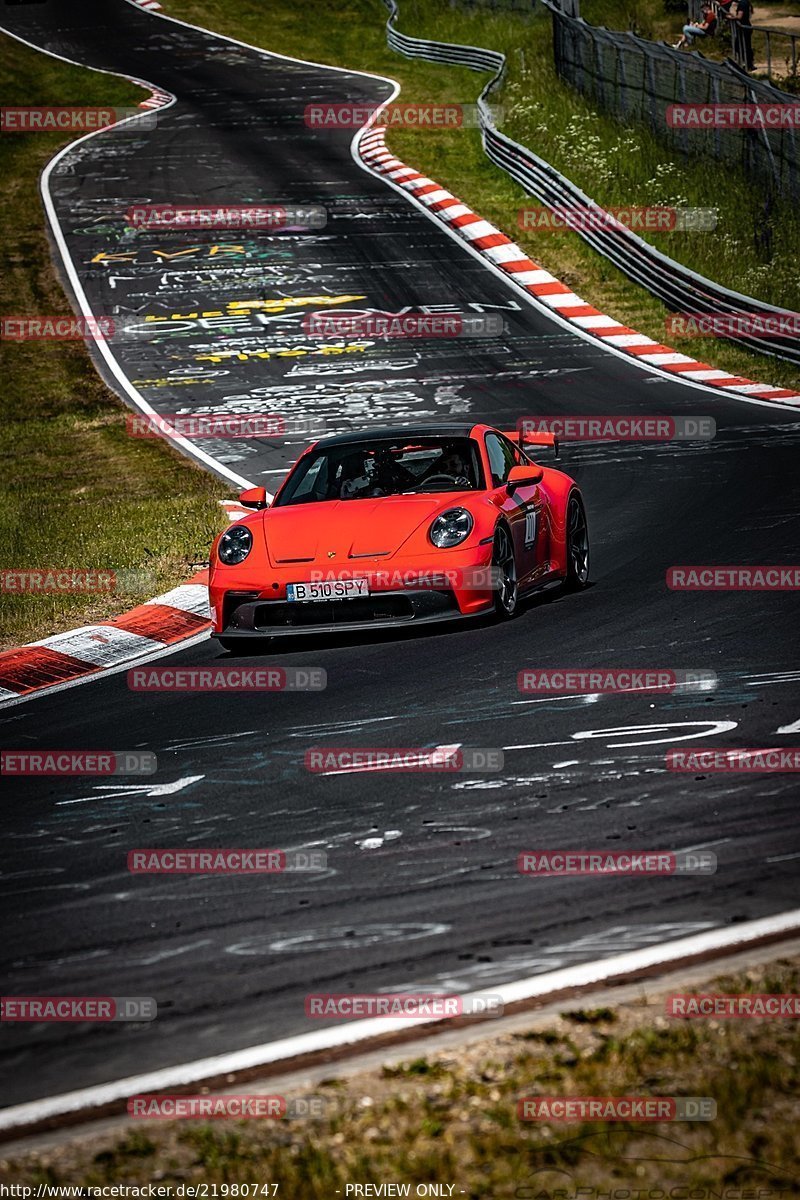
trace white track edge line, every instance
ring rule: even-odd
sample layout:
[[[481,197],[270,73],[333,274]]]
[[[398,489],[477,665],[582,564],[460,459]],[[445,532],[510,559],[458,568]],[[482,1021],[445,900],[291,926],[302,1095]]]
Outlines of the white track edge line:
[[[156,109],[142,111],[105,128],[94,130],[70,142],[55,154],[41,171],[40,190],[47,218],[68,278],[82,315],[90,323],[96,319],[71,255],[57,214],[50,190],[50,177],[53,170],[67,154],[90,139],[141,120],[151,118],[154,112],[162,112],[175,105],[177,98],[160,86],[126,74],[95,67],[72,60],[28,41],[0,25],[1,32],[34,50],[82,69],[113,76],[171,97],[170,101]],[[111,374],[135,407],[147,415],[158,417],[158,413],[134,386],[102,337],[93,337],[93,342]],[[187,457],[197,460],[240,487],[248,488],[254,485],[179,434],[163,439],[180,446]],[[141,12],[150,12],[136,5],[134,0],[128,0]]]
[[[376,1018],[296,1036],[109,1082],[0,1110],[0,1130],[14,1129],[60,1116],[98,1108],[138,1094],[185,1086],[224,1075],[290,1060],[309,1053],[358,1044],[387,1033],[409,1029],[409,1022],[403,1018]],[[492,987],[492,994],[501,996],[504,1005],[605,981],[620,975],[662,965],[679,963],[683,958],[721,949],[744,947],[748,942],[768,936],[792,933],[800,928],[800,908],[742,923],[729,928],[719,928],[657,945]],[[414,1027],[447,1026],[447,1019],[414,1022]],[[486,995],[486,989],[473,995]]]
[[[190,647],[210,638],[208,630],[203,630],[172,643],[166,643],[161,647],[144,654],[132,657],[123,662],[89,671],[78,678],[44,686],[13,698],[8,698],[0,702],[0,711],[59,692],[99,680],[129,669],[133,665],[150,662]],[[26,645],[19,649],[28,649]]]

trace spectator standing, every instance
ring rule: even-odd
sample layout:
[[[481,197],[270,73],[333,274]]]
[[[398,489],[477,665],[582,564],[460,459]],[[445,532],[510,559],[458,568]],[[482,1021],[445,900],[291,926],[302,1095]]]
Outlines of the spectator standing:
[[[746,71],[754,70],[754,62],[752,44],[752,5],[751,0],[736,0],[736,11],[725,14],[728,20],[736,23],[734,37],[738,36],[739,46],[744,54]]]

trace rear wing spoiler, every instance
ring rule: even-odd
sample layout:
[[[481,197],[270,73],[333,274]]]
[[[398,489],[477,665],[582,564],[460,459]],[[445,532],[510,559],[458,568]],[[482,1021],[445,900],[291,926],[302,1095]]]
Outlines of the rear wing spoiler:
[[[522,422],[517,429],[502,431],[508,439],[517,443],[521,449],[532,446],[546,446],[552,448],[555,458],[559,456],[559,439],[554,433],[545,431],[526,431]]]

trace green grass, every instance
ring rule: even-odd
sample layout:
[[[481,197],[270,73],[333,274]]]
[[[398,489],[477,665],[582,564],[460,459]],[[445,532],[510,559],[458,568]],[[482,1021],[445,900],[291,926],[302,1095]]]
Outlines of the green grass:
[[[83,1133],[80,1141],[0,1163],[0,1182],[95,1186],[156,1181],[170,1188],[200,1182],[217,1185],[242,1183],[277,1184],[278,1200],[333,1200],[350,1183],[411,1183],[436,1182],[456,1185],[454,1196],[527,1200],[568,1200],[579,1188],[625,1195],[710,1198],[699,1189],[717,1189],[731,1200],[800,1195],[798,1131],[800,1041],[794,1020],[667,1020],[662,997],[654,998],[617,1006],[612,1024],[601,1010],[588,1010],[589,1021],[530,1018],[536,1029],[496,1034],[484,1040],[339,1080],[325,1079],[315,1091],[331,1098],[334,1114],[316,1121],[144,1122],[125,1133]],[[520,1096],[708,1096],[717,1103],[714,1121],[640,1125],[562,1124],[519,1121],[515,1104]],[[792,958],[687,991],[798,992],[800,962]],[[603,1200],[596,1191],[577,1192],[588,1200]]]
[[[231,493],[224,486],[160,442],[132,440],[125,432],[125,408],[98,378],[83,342],[3,342],[4,376],[0,433],[0,566],[4,568],[133,568],[153,572],[157,592],[184,581],[193,563],[205,560],[210,542],[223,521],[216,500]],[[39,173],[60,146],[71,140],[58,133],[7,133],[0,138],[0,215],[4,232],[0,278],[0,313],[12,315],[73,315],[53,268],[38,188]],[[0,41],[0,96],[3,104],[135,107],[146,93],[125,81],[71,67],[3,37]],[[1,646],[7,647],[118,613],[153,596],[120,592],[95,595],[0,595]]]
[[[498,99],[507,110],[503,131],[535,150],[602,204],[617,205],[679,204],[719,209],[717,233],[663,234],[650,237],[664,252],[725,285],[796,311],[800,310],[800,280],[795,266],[800,256],[800,215],[788,204],[778,204],[767,217],[759,188],[740,171],[703,159],[679,160],[646,129],[624,127],[597,113],[556,76],[552,63],[550,21],[541,8],[533,17],[518,12],[454,7],[446,0],[402,0],[399,27],[403,32],[448,41],[463,41],[505,51],[510,62],[506,87]],[[515,239],[536,260],[593,304],[635,329],[732,373],[781,386],[800,388],[798,369],[770,356],[751,353],[721,340],[665,336],[666,308],[597,255],[574,234],[519,229],[518,209],[536,201],[486,160],[474,129],[416,132],[394,128],[388,136],[389,146],[400,158],[434,178]],[[402,83],[401,101],[473,103],[488,77],[482,74],[407,60],[386,50],[384,31],[385,9],[375,0],[329,0],[324,21],[307,23],[302,9],[285,0],[169,0],[169,13],[246,41],[292,55],[387,74]],[[620,12],[625,0],[603,0]]]

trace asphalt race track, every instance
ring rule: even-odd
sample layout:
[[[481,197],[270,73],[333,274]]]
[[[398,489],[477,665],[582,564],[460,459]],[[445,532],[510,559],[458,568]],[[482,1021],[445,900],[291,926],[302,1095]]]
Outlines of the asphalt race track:
[[[302,109],[314,100],[381,100],[392,94],[386,82],[264,55],[148,14],[123,0],[48,0],[43,4],[0,7],[0,25],[27,40],[76,61],[144,78],[177,97],[151,130],[108,130],[65,155],[51,175],[52,199],[92,310],[121,323],[112,351],[132,383],[158,412],[273,412],[322,418],[332,427],[482,418],[504,427],[531,413],[712,415],[719,429],[714,441],[565,446],[562,460],[586,494],[593,552],[592,587],[580,595],[547,594],[506,625],[465,625],[452,632],[292,641],[259,661],[327,670],[326,691],[253,695],[131,693],[124,673],[11,708],[0,714],[4,747],[147,749],[158,754],[159,772],[149,780],[24,779],[5,786],[0,847],[4,990],[9,994],[154,996],[160,1015],[151,1025],[6,1025],[0,1043],[6,1105],[297,1033],[318,1025],[304,1017],[304,994],[431,988],[472,990],[795,907],[800,845],[792,774],[681,776],[664,769],[672,746],[795,746],[799,732],[797,602],[791,593],[685,593],[668,591],[664,574],[672,564],[789,564],[798,555],[798,414],[740,401],[648,372],[566,330],[505,283],[400,195],[362,169],[350,156],[351,133],[306,129]],[[443,307],[504,315],[500,337],[369,344],[355,351],[325,354],[301,327],[321,296],[355,308]],[[703,846],[718,855],[714,877],[534,880],[517,874],[517,854],[531,848],[682,849]],[[321,848],[329,855],[324,875],[136,877],[125,868],[129,848],[176,845]],[[323,205],[328,225],[315,233],[126,232],[125,212],[135,203],[255,203]],[[308,774],[302,760],[309,746],[454,746],[503,747],[506,763],[499,774]],[[516,673],[525,666],[665,667],[714,670],[717,688],[656,695],[538,697],[519,694]],[[223,470],[271,489],[298,452],[297,442],[201,442]],[[228,658],[211,640],[176,653],[169,662],[208,665]]]

